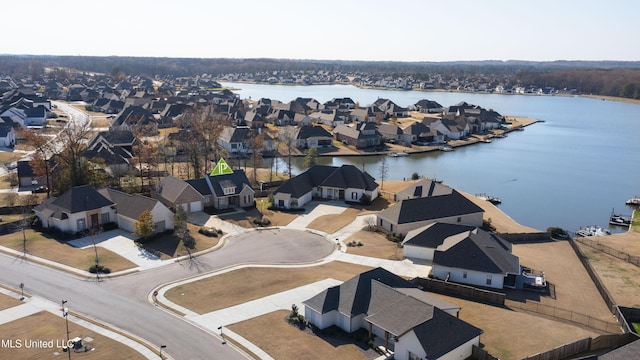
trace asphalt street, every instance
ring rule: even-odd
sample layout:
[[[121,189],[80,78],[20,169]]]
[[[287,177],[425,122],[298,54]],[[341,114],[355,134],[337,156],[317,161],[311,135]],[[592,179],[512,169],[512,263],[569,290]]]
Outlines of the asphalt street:
[[[123,329],[144,339],[152,344],[167,345],[166,352],[176,359],[245,359],[244,355],[228,345],[224,345],[219,337],[149,303],[148,297],[151,290],[162,284],[239,264],[291,264],[318,261],[335,251],[335,245],[321,236],[310,232],[286,229],[270,229],[247,232],[230,238],[222,248],[198,257],[191,261],[187,260],[158,268],[121,277],[100,281],[81,279],[67,273],[51,269],[34,263],[26,262],[4,254],[0,254],[0,282],[16,287],[21,283],[25,283],[25,291],[56,302],[67,299],[69,309]]]

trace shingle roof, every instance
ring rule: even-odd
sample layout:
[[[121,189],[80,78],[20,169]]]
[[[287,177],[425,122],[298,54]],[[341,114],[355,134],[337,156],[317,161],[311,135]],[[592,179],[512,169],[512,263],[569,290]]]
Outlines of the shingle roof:
[[[282,184],[274,193],[285,193],[289,194],[294,198],[298,198],[311,191],[314,187],[321,186],[327,186],[345,189],[350,188],[362,189],[371,191],[377,188],[378,186],[373,177],[366,172],[362,172],[353,165],[343,165],[339,167],[320,165],[314,165],[306,171]]]
[[[455,239],[457,241],[446,242],[435,250],[433,264],[436,265],[454,268],[458,268],[496,274],[505,274],[509,273],[516,274],[520,273],[519,258],[511,253],[511,244],[493,234],[492,235],[479,229],[477,233],[470,233],[468,236]]]
[[[147,210],[151,211],[159,201],[157,200],[137,194],[129,194],[116,190],[108,188],[99,189],[98,192],[116,204],[117,208],[118,214],[133,219],[138,220],[143,211]]]
[[[99,209],[106,206],[115,205],[112,201],[106,198],[92,187],[88,185],[73,187],[58,197],[40,205],[46,205],[38,210],[49,207],[55,211],[59,210],[70,214]]]
[[[226,174],[213,176],[207,175],[212,187],[213,193],[218,197],[224,196],[235,195],[239,194],[243,189],[245,184],[250,187],[250,183],[243,170],[233,170],[233,174]],[[224,194],[224,188],[232,187],[235,186],[235,192],[232,194]]]
[[[477,227],[464,225],[435,222],[408,232],[402,243],[404,245],[409,245],[434,249],[441,245],[448,237],[459,234],[472,231]]]
[[[402,200],[381,212],[378,216],[393,223],[402,224],[442,218],[484,212],[484,210],[453,189],[451,194]]]

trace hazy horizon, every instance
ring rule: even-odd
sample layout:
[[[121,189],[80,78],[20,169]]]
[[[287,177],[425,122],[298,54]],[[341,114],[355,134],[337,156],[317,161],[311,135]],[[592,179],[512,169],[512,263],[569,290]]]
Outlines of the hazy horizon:
[[[25,0],[4,5],[6,14],[19,14],[28,9],[27,16],[5,16],[5,28],[16,30],[3,40],[2,53],[10,55],[95,56],[224,59],[260,59],[427,62],[477,61],[640,61],[640,48],[632,45],[636,18],[640,8],[640,2],[616,0],[605,3],[594,1],[557,1],[543,0],[525,3],[504,0],[476,1],[471,0],[437,1],[398,0],[391,3],[378,0],[364,2],[344,0],[325,0],[312,3],[287,0],[240,0],[232,2],[149,0],[114,0],[107,3],[64,0],[53,2],[42,0]]]

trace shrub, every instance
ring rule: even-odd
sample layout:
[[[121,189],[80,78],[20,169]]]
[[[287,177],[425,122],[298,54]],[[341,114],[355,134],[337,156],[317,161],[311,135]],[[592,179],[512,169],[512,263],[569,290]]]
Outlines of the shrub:
[[[102,225],[103,232],[104,231],[108,231],[117,229],[118,227],[117,223],[113,222],[109,222]]]
[[[102,265],[93,265],[89,268],[89,272],[95,274],[97,273],[110,274],[111,272],[110,268],[106,267]]]
[[[206,236],[211,237],[217,237],[220,232],[221,234],[221,230],[217,230],[214,228],[200,227],[198,231],[200,233]]]
[[[413,172],[415,173],[412,173],[411,178],[411,180],[417,180],[421,177],[420,176],[417,172]]]

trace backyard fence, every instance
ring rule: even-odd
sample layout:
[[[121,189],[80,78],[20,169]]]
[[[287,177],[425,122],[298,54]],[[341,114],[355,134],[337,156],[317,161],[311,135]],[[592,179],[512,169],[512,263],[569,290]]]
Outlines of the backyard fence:
[[[481,302],[500,306],[504,306],[506,295],[501,293],[480,289],[470,286],[433,279],[427,278],[414,278],[412,282],[426,290],[447,295],[475,300]]]
[[[612,314],[616,313],[615,312],[614,308],[616,304],[612,296],[587,258],[581,250],[574,239],[569,239],[569,243],[573,249],[589,275],[593,282]]]
[[[500,360],[500,359],[490,354],[485,350],[473,344],[472,349],[472,358],[476,360]]]
[[[595,338],[586,338],[562,345],[543,353],[540,353],[523,358],[520,360],[559,360],[572,358],[579,354],[587,352],[591,352],[600,350],[613,349],[623,346],[637,339],[637,337],[632,334],[621,334],[617,335],[602,335]]]
[[[571,322],[592,328],[593,329],[610,333],[620,333],[622,327],[617,323],[609,322],[569,310],[555,307],[534,302],[519,302],[510,300],[506,300],[505,305],[509,307],[544,315],[550,317]]]
[[[624,252],[603,244],[597,240],[577,237],[574,240],[581,243],[612,256],[632,264],[636,266],[640,267],[640,256],[634,256]]]

